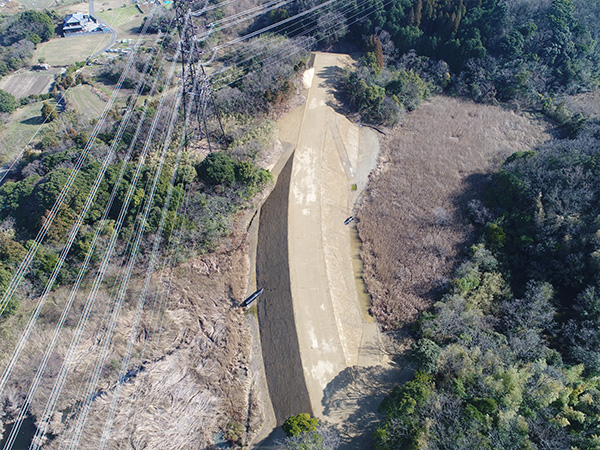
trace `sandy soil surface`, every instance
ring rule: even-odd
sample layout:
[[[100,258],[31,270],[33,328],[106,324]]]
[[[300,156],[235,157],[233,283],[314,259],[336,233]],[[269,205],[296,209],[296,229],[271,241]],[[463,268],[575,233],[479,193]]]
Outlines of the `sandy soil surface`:
[[[327,395],[326,386],[347,367],[357,365],[361,348],[377,347],[378,334],[375,325],[366,322],[362,316],[353,273],[350,229],[343,221],[352,214],[351,187],[361,167],[361,155],[365,153],[378,153],[378,147],[360,147],[360,134],[374,131],[359,128],[337,113],[327,104],[333,101],[332,88],[337,68],[351,63],[348,57],[335,54],[316,54],[314,64],[315,73],[309,93],[300,136],[294,158],[290,188],[288,219],[288,233],[290,281],[296,325],[305,378],[313,411],[316,416],[324,417],[323,401]],[[379,364],[379,355],[375,352],[363,361],[368,365]]]

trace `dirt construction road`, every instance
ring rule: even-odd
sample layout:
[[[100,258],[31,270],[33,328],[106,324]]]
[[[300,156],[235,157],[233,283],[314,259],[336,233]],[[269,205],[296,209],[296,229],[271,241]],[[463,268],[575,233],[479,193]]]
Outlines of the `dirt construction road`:
[[[306,385],[314,415],[322,417],[329,390],[328,386],[336,376],[348,367],[358,365],[371,366],[381,362],[377,344],[379,337],[376,325],[365,320],[361,311],[352,261],[351,230],[343,221],[351,214],[358,190],[352,190],[352,185],[365,186],[369,171],[375,166],[378,152],[377,138],[372,130],[358,127],[336,112],[330,105],[333,101],[332,88],[333,80],[340,67],[351,63],[346,55],[316,53],[314,63],[314,77],[310,86],[299,138],[294,157],[289,191],[288,234],[290,283],[297,334]]]

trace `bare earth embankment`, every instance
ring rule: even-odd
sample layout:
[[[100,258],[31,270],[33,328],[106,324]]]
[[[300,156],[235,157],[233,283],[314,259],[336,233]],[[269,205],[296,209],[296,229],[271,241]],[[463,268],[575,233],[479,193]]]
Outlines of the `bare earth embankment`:
[[[436,97],[408,116],[403,124],[395,129],[383,140],[379,168],[372,175],[367,195],[358,214],[358,229],[363,242],[362,255],[365,265],[364,277],[372,297],[372,312],[385,327],[390,328],[416,319],[419,313],[429,306],[437,290],[445,285],[453,267],[472,239],[467,213],[468,203],[474,199],[481,198],[490,170],[499,166],[507,156],[516,151],[530,149],[549,138],[548,125],[542,121],[530,119],[499,108],[446,97]]]
[[[257,263],[257,281],[265,290],[258,306],[262,352],[276,423],[280,424],[290,415],[309,412],[335,427],[341,436],[344,449],[370,448],[369,439],[382,393],[405,376],[404,366],[388,361],[376,323],[364,316],[359,293],[364,287],[358,282],[353,263],[352,225],[345,225],[344,220],[352,213],[358,192],[365,186],[370,171],[376,164],[379,147],[375,131],[353,124],[335,109],[334,88],[340,68],[353,62],[347,55],[316,53],[310,74],[315,76],[306,94],[307,100],[296,134],[286,127],[295,128],[293,119],[283,127],[279,137],[283,145],[295,148],[294,156],[282,173],[276,189],[261,213]],[[274,448],[272,438],[260,443],[261,448]]]

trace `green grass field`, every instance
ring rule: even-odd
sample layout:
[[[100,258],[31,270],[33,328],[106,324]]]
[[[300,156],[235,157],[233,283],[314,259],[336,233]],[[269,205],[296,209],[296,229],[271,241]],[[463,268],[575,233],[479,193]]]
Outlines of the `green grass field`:
[[[103,20],[111,26],[116,28],[126,24],[130,22],[139,16],[143,15],[140,11],[136,6],[131,5],[129,6],[116,8],[108,10],[97,11],[97,15]]]
[[[28,9],[42,10],[49,9],[55,9],[64,6],[71,5],[84,2],[84,0],[16,0]]]
[[[70,89],[67,95],[69,101],[79,114],[84,116],[89,120],[99,117],[103,111],[106,103],[102,100],[94,93],[89,85],[82,85]]]
[[[97,13],[100,18],[104,20],[116,30],[117,34],[118,40],[129,38],[136,38],[140,35],[138,31],[143,21],[144,16],[136,6],[126,6],[102,11]]]
[[[52,65],[67,66],[79,61],[84,61],[90,56],[100,49],[110,41],[110,34],[97,34],[95,35],[81,36],[65,38],[56,38],[44,43],[39,44],[34,56],[33,60],[36,61],[40,58],[44,58],[46,63]]]
[[[36,102],[17,109],[11,116],[10,120],[7,124],[0,126],[0,164],[9,161],[17,155],[33,137],[39,128],[47,125],[42,125],[41,112],[42,102]],[[53,106],[56,102],[50,102]]]

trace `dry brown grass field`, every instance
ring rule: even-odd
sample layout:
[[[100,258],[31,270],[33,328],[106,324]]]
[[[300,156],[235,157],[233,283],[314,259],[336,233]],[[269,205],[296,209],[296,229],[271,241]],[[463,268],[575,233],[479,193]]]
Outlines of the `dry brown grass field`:
[[[82,449],[97,448],[112,402],[116,401],[115,420],[109,442],[109,448],[117,448],[119,442],[125,449],[146,448],[174,449],[190,448],[190,441],[197,448],[209,448],[218,429],[234,424],[245,431],[241,438],[246,442],[258,428],[262,417],[259,397],[253,385],[249,365],[251,340],[244,313],[235,303],[245,297],[249,266],[246,235],[241,231],[233,234],[226,244],[224,250],[192,259],[172,270],[173,280],[169,281],[171,271],[167,270],[160,284],[161,290],[170,289],[169,304],[154,306],[154,294],[149,295],[143,311],[129,368],[141,370],[123,384],[116,402],[118,371],[130,339],[136,306],[142,287],[141,273],[130,284],[98,385],[98,395],[92,403],[84,437],[76,448]],[[24,351],[21,361],[15,368],[14,380],[3,393],[2,401],[11,414],[22,400],[23,386],[28,386],[52,333],[69,291],[65,287],[56,291],[42,312],[36,328]],[[78,389],[99,353],[104,315],[110,294],[101,291],[75,355],[75,363],[58,405],[58,410],[69,411],[76,405]],[[0,371],[4,368],[35,301],[26,301],[18,313],[2,325],[0,347]],[[52,373],[57,374],[74,332],[86,293],[78,296],[48,367]],[[30,409],[36,420],[41,417],[45,402],[55,380],[53,375],[43,378]],[[51,431],[58,436],[47,448],[58,448],[65,434],[72,430],[73,422],[61,420],[62,412],[56,412],[51,423]]]
[[[430,305],[473,239],[473,230],[469,223],[466,212],[469,201],[480,198],[484,188],[489,181],[490,170],[498,167],[507,156],[516,151],[529,149],[550,138],[547,124],[500,108],[446,97],[436,97],[406,117],[404,123],[393,130],[383,139],[379,167],[372,173],[368,190],[358,211],[358,228],[363,245],[364,277],[372,297],[371,311],[387,330],[414,321],[420,312]]]
[[[581,113],[587,117],[596,118],[600,117],[600,91],[596,90],[596,91],[584,93],[567,97],[565,100],[565,105],[568,110],[574,113]]]
[[[245,245],[239,242],[233,251],[206,255],[175,268],[169,303],[164,319],[160,338],[153,338],[150,312],[143,318],[135,353],[139,354],[145,340],[148,340],[147,353],[152,349],[152,341],[159,343],[159,349],[151,362],[147,357],[143,370],[123,386],[117,405],[114,425],[109,442],[109,448],[116,448],[120,443],[127,443],[124,448],[148,448],[175,449],[188,448],[191,441],[200,448],[209,447],[220,427],[226,428],[228,424],[237,423],[255,429],[259,420],[256,394],[252,388],[248,365],[251,341],[242,309],[233,307],[232,300],[244,298],[248,266]],[[93,403],[87,428],[87,438],[78,445],[82,449],[98,448],[106,418],[117,391],[114,378],[103,380],[103,394]],[[109,357],[113,361],[122,361],[133,313],[124,314],[113,340],[113,351]],[[64,432],[63,425],[56,421],[57,431]],[[54,442],[49,448],[57,448]]]
[[[0,82],[0,88],[12,94],[18,99],[32,95],[37,95],[49,92],[56,74],[59,72],[59,69],[55,69],[50,71],[34,71],[30,70],[18,72],[5,77]]]

